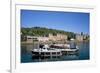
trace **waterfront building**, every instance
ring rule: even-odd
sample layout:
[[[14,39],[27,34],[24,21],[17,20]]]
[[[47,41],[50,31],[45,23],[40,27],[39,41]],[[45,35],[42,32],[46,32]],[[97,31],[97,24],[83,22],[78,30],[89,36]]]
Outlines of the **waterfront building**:
[[[49,38],[47,37],[37,37],[38,41],[41,42],[45,42],[49,41]]]
[[[67,40],[67,35],[59,34],[55,35],[51,34],[50,33],[48,37],[36,36],[27,36],[27,43],[33,43],[33,41],[45,42],[52,41],[63,41]]]
[[[27,43],[33,43],[33,41],[38,41],[37,37],[33,36],[27,36]]]
[[[67,40],[67,35],[62,34],[52,35],[54,34],[49,34],[49,40],[54,41],[60,41]]]
[[[76,40],[79,41],[83,41],[84,38],[83,35],[79,34],[76,35]]]
[[[89,35],[87,34],[80,33],[82,34],[76,34],[76,40],[81,41],[85,40],[89,40]]]

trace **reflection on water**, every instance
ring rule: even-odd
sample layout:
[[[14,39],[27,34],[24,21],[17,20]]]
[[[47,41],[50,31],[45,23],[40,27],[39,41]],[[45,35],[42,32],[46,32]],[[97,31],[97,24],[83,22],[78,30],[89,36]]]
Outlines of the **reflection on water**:
[[[89,59],[89,42],[80,42],[82,43],[77,43],[77,44],[79,48],[78,54],[72,55],[64,55],[60,57],[53,57],[45,58],[41,58],[37,57],[39,58],[32,57],[32,55],[31,50],[35,48],[38,48],[37,44],[31,44],[25,45],[21,45],[21,63],[35,62],[40,62],[53,61],[62,61],[75,60],[85,60]]]

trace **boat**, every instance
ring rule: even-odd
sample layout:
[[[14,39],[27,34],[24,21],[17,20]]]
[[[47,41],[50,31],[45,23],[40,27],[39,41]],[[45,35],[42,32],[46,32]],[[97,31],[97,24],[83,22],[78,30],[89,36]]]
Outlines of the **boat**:
[[[61,50],[59,49],[51,48],[47,45],[42,45],[44,46],[40,45],[40,48],[36,49],[33,49],[32,52],[32,56],[37,57],[45,58],[50,57],[58,57],[62,56]]]
[[[57,46],[53,45],[52,46],[44,45],[39,45],[39,48],[37,49],[33,49],[32,52],[32,56],[37,58],[38,57],[42,58],[55,57],[60,57],[64,55],[73,55],[78,54],[78,50],[79,50],[77,46],[73,47],[69,46],[66,47],[68,48],[63,47],[65,48],[61,47],[61,44],[59,49],[59,44],[58,46],[56,45]]]

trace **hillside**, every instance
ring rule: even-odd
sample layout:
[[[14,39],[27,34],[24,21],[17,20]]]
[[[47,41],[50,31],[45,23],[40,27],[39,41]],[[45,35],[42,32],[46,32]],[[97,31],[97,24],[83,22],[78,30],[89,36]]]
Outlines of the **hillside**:
[[[26,35],[39,36],[48,36],[51,32],[51,34],[56,35],[57,33],[62,34],[64,34],[68,36],[68,38],[75,38],[75,33],[71,32],[67,32],[62,30],[52,29],[50,29],[42,27],[33,27],[31,28],[21,28],[21,31],[22,35]]]

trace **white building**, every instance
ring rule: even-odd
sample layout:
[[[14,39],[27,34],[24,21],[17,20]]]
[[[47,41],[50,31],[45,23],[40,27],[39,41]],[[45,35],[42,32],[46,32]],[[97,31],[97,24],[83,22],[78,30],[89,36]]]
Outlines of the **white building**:
[[[76,36],[76,40],[81,41],[83,41],[84,37],[83,35],[77,34]]]

